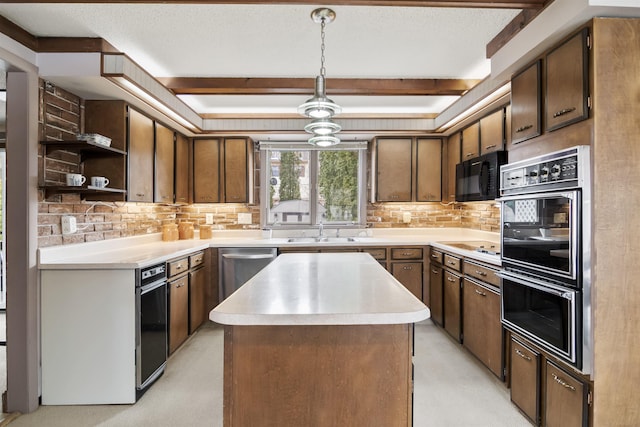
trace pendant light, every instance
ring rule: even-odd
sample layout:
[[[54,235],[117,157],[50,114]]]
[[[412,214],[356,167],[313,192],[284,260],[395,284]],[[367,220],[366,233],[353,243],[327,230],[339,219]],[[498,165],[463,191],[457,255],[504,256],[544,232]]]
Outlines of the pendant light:
[[[315,87],[314,96],[298,107],[298,112],[302,115],[314,119],[312,122],[305,126],[305,131],[313,134],[308,143],[324,147],[338,144],[341,140],[333,135],[341,130],[341,126],[332,121],[331,117],[341,112],[341,107],[326,96],[325,79],[324,53],[325,47],[325,27],[327,23],[332,23],[336,16],[333,10],[326,8],[318,8],[311,13],[311,17],[314,22],[321,24],[321,62],[320,73],[315,80]]]

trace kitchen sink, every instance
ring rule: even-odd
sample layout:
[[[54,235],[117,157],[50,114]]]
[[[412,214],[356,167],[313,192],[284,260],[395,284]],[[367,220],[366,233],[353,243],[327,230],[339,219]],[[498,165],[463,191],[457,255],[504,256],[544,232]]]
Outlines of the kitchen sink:
[[[356,242],[357,240],[353,237],[294,237],[286,239],[288,243],[341,243]]]

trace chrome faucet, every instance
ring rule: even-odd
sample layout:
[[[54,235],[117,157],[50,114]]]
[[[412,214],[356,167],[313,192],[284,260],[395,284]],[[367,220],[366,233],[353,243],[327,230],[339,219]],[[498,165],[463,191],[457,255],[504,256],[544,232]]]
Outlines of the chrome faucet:
[[[322,222],[320,222],[319,225],[319,233],[318,238],[321,239],[324,237],[324,227]]]

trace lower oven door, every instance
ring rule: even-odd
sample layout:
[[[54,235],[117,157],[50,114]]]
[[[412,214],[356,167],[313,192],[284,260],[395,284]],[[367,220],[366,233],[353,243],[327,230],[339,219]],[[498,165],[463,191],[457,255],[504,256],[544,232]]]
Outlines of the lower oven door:
[[[501,277],[502,293],[501,321],[505,327],[520,334],[579,369],[581,369],[581,300],[581,293],[574,289],[566,288],[538,279],[503,271],[497,274]]]
[[[137,293],[138,323],[136,341],[136,385],[138,390],[144,389],[163,373],[167,357],[167,285],[165,279],[142,287],[137,288]]]

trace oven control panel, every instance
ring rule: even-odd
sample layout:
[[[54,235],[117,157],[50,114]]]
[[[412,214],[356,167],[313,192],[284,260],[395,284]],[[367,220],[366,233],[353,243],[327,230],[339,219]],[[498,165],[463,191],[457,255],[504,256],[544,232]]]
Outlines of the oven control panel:
[[[584,152],[588,153],[588,146],[581,146],[572,149],[511,164],[504,165],[501,169],[502,179],[501,181],[503,193],[511,189],[524,189],[528,187],[556,184],[552,187],[568,186],[576,186],[580,178],[587,172],[589,167],[588,154],[584,160],[585,155]]]

